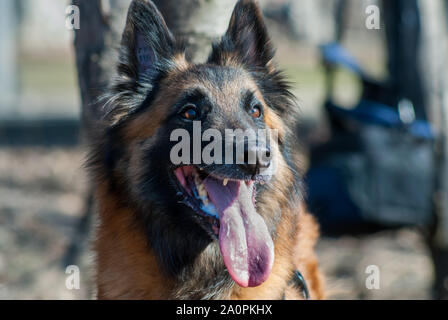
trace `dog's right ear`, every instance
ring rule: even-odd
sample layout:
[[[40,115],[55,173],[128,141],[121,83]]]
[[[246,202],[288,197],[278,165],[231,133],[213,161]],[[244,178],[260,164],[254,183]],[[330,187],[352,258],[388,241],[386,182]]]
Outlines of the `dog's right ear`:
[[[164,73],[173,66],[172,62],[176,54],[183,50],[181,45],[178,45],[168,28],[161,14],[153,3],[149,0],[133,0],[130,5],[125,28],[122,38],[119,61],[117,67],[117,77],[111,84],[108,90],[102,98],[104,102],[102,118],[107,125],[117,125],[140,106],[154,89],[157,76]]]
[[[137,81],[139,79],[143,77],[150,77],[156,70],[160,62],[173,56],[175,48],[175,41],[162,16],[151,0],[133,0],[128,11],[126,26],[122,37],[120,61],[117,72],[121,75]]]

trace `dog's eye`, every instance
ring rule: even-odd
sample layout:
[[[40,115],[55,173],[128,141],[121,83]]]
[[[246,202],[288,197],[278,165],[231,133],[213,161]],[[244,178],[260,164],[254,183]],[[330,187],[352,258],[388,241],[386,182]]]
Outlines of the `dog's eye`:
[[[250,111],[249,112],[250,115],[254,118],[260,118],[261,114],[262,114],[261,109],[262,108],[258,105],[257,105],[253,107],[252,107]]]
[[[185,119],[190,120],[194,120],[198,117],[198,113],[197,108],[193,105],[188,105],[184,107],[180,113],[181,116]]]

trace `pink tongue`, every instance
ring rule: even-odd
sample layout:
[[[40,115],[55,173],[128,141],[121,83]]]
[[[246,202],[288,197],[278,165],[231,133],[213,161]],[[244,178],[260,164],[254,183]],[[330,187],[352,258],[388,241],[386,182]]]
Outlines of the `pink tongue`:
[[[224,262],[231,276],[236,283],[243,287],[253,287],[262,284],[268,277],[271,271],[274,259],[274,247],[273,242],[263,218],[257,213],[252,198],[252,190],[246,184],[235,181],[229,181],[225,187],[222,181],[210,177],[203,181],[209,196],[218,211],[220,220],[219,243]]]

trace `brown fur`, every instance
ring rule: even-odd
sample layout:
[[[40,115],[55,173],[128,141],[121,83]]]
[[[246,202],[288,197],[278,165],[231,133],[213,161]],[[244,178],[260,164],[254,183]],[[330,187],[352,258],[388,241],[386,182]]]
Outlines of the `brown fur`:
[[[324,299],[323,281],[314,251],[314,247],[318,234],[318,227],[312,216],[306,212],[300,191],[293,191],[297,177],[281,153],[288,136],[292,135],[290,122],[293,115],[285,115],[271,107],[273,101],[268,101],[247,67],[236,54],[224,51],[215,57],[223,72],[228,71],[232,76],[223,83],[218,84],[208,80],[202,70],[210,65],[195,65],[188,63],[182,53],[175,53],[170,62],[169,69],[158,83],[158,89],[150,107],[134,115],[122,106],[138,106],[138,102],[132,101],[129,92],[120,93],[110,101],[121,101],[121,105],[112,110],[109,116],[109,124],[118,125],[111,139],[107,129],[100,135],[99,144],[94,145],[91,166],[96,189],[95,195],[99,211],[99,222],[95,244],[97,259],[97,295],[99,299],[193,299],[197,298],[228,299],[302,299],[301,294],[289,284],[294,271],[299,270],[305,278],[312,299]],[[225,114],[235,113],[239,104],[237,100],[242,88],[251,90],[264,109],[264,122],[268,128],[279,130],[279,144],[271,145],[272,152],[278,161],[276,174],[257,197],[257,211],[272,229],[275,252],[274,266],[268,279],[259,287],[243,288],[219,274],[223,268],[216,242],[208,245],[195,258],[192,264],[184,269],[177,278],[167,274],[148,239],[147,223],[141,213],[142,209],[148,215],[165,215],[152,203],[142,205],[136,200],[139,196],[135,181],[144,175],[146,160],[143,153],[147,151],[141,147],[142,143],[150,143],[158,137],[160,128],[171,107],[183,93],[193,88],[202,88]],[[105,168],[105,153],[120,143],[121,153],[112,169]],[[272,60],[266,63],[266,73],[275,79],[277,75]],[[151,11],[156,11],[147,0],[134,0],[133,7],[149,6]],[[239,128],[238,119],[227,118],[228,123],[221,124],[228,128]],[[123,62],[121,68],[127,71],[121,80],[129,78],[134,73]],[[239,6],[253,6],[253,1],[241,0]],[[278,106],[288,101],[280,95],[274,99],[279,99]],[[128,26],[125,31],[133,36],[133,29]],[[256,9],[256,19],[261,19],[260,11]],[[230,31],[236,22],[234,17],[231,22]],[[116,90],[122,90],[123,83],[119,83]],[[136,86],[133,82],[125,85],[129,87]],[[294,149],[289,156],[294,159]],[[221,283],[214,282],[219,278]],[[285,85],[278,80],[280,86]],[[140,92],[140,100],[144,95]]]
[[[150,248],[147,244],[143,228],[134,222],[132,213],[126,208],[120,207],[113,198],[108,195],[104,185],[98,188],[97,197],[99,204],[100,223],[94,249],[97,253],[97,299],[173,299],[174,287],[169,278],[163,275]],[[304,298],[294,289],[287,285],[293,270],[297,269],[301,271],[309,287],[311,299],[324,299],[323,277],[318,269],[317,259],[314,250],[314,245],[318,236],[318,227],[313,217],[301,208],[297,226],[292,226],[290,221],[284,221],[280,226],[280,237],[275,243],[275,252],[276,260],[270,278],[261,286],[254,288],[241,288],[236,286],[225,299],[257,300],[280,299],[285,292],[285,299],[300,299]],[[292,238],[287,230],[292,228],[298,230]]]
[[[107,189],[107,185],[103,184],[98,187],[97,194],[100,216],[100,224],[95,248],[98,255],[97,277],[98,281],[98,299],[162,299],[185,298],[194,290],[194,283],[183,288],[176,288],[160,269],[150,248],[147,244],[143,227],[135,219],[131,209],[121,206]],[[278,226],[278,237],[275,242],[275,263],[269,279],[257,288],[241,288],[236,286],[226,293],[223,299],[280,299],[284,293],[287,299],[302,299],[297,290],[287,286],[293,271],[297,269],[301,271],[308,285],[312,299],[324,299],[324,293],[322,276],[319,270],[314,248],[318,235],[318,227],[312,216],[307,213],[303,205],[299,205],[293,213],[288,207],[281,191],[293,177],[288,170],[279,170],[271,191],[272,196],[260,200],[259,207],[265,212],[274,211],[278,202],[284,203],[282,219]],[[131,148],[134,140],[155,134],[157,121],[163,117],[164,104],[160,103],[155,110],[143,114],[130,123],[125,130]],[[266,122],[270,128],[284,128],[283,121],[270,110],[266,115]],[[132,162],[128,170],[139,170],[139,164]],[[178,83],[177,90],[182,91],[186,88]],[[279,163],[280,167],[286,167],[286,163]],[[176,91],[169,85],[168,90]],[[174,73],[171,79],[177,79]],[[169,104],[169,100],[163,102]]]

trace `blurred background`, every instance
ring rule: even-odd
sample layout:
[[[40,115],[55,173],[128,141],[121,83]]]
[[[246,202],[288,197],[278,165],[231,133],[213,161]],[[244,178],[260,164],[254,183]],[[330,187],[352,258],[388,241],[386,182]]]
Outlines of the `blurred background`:
[[[446,137],[447,78],[448,2],[441,0],[260,0],[272,40],[277,49],[276,61],[290,79],[301,108],[301,120],[297,132],[303,146],[304,171],[309,206],[321,223],[323,235],[316,248],[326,278],[329,299],[436,299],[448,297],[448,203]],[[86,154],[84,143],[99,112],[94,100],[110,80],[129,0],[78,0],[73,3],[79,8],[80,28],[76,28],[76,11],[67,0],[1,0],[0,5],[0,299],[90,299],[93,291],[93,260],[89,239],[94,235],[95,215],[87,177],[83,164]],[[206,57],[209,43],[225,31],[235,0],[166,0],[157,2],[173,32],[187,38],[190,45],[189,53],[197,62]],[[80,290],[68,290],[66,268],[70,265],[79,265],[81,281]],[[380,289],[368,289],[366,268],[373,265],[380,269]]]

